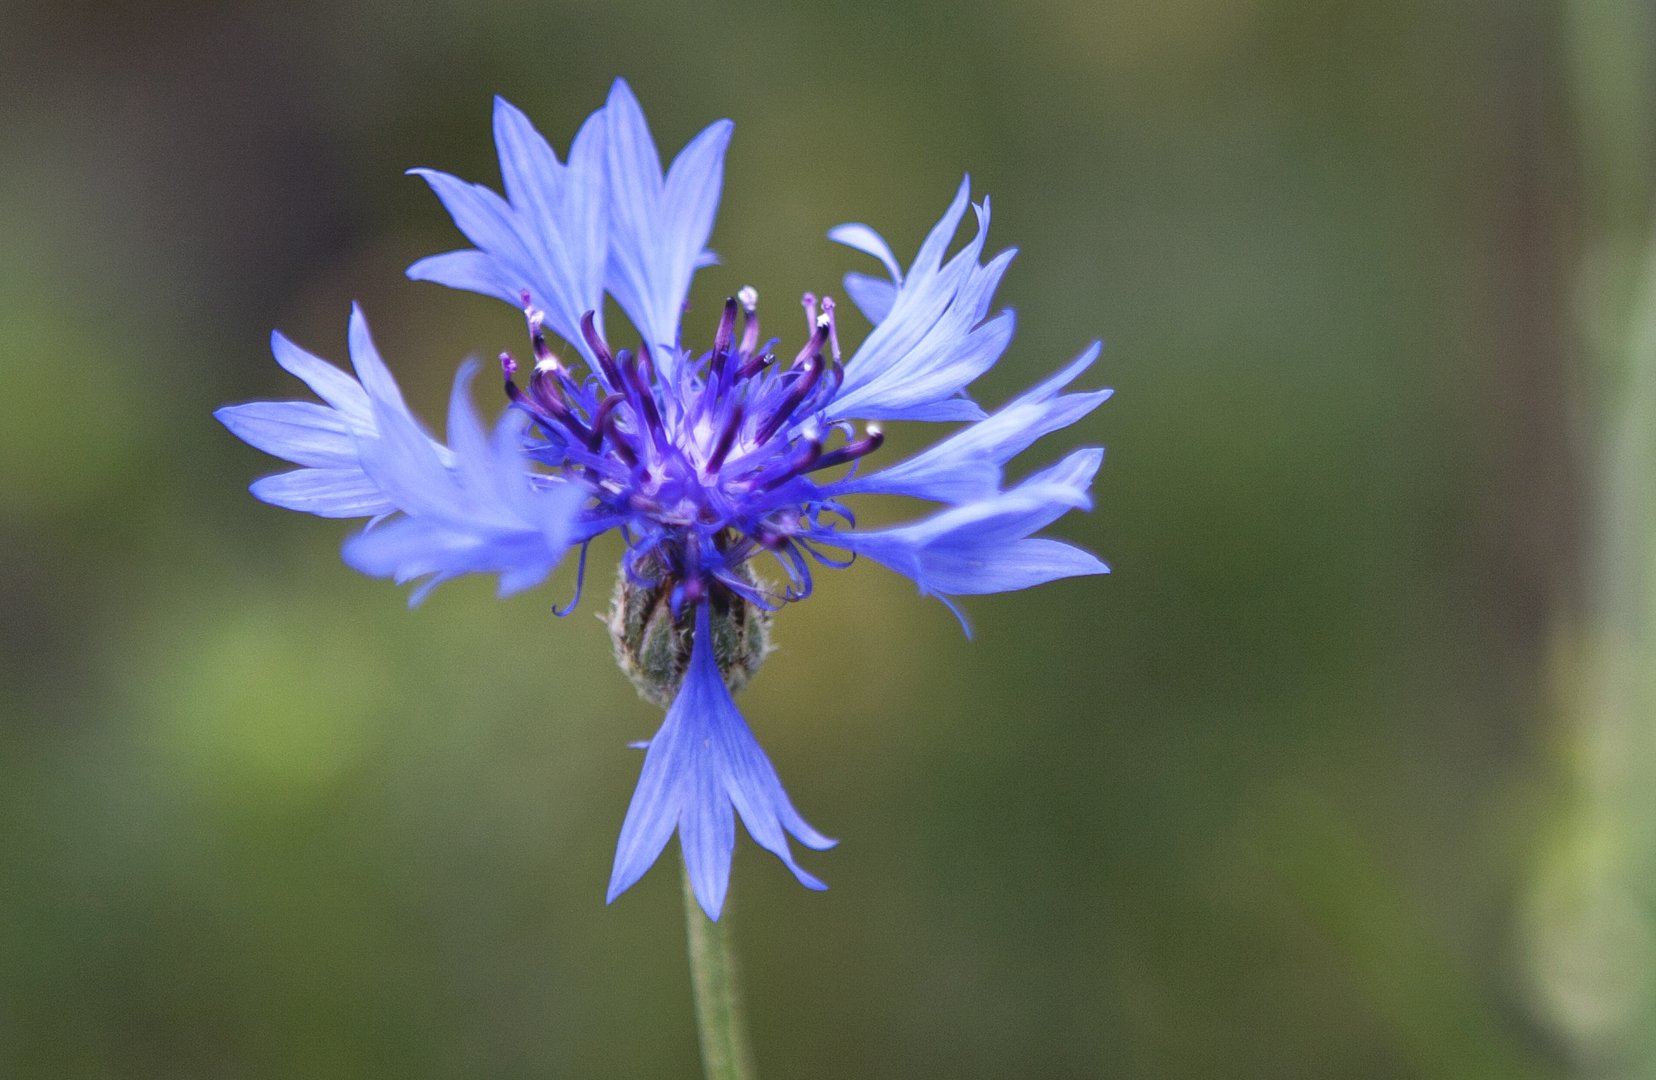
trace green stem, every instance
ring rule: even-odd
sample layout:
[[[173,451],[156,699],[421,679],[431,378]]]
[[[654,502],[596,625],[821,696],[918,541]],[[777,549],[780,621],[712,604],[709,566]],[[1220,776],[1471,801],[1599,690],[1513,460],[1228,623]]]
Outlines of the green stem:
[[[692,988],[705,1080],[754,1080],[756,1075],[741,1004],[739,982],[731,941],[728,904],[723,919],[717,923],[707,918],[696,899],[687,869],[682,874]]]

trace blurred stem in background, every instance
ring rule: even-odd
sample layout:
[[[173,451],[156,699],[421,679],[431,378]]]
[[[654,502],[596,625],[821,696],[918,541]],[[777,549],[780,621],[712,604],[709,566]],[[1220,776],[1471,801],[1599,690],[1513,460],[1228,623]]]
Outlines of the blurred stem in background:
[[[1656,236],[1652,235],[1653,152],[1656,148],[1656,12],[1647,0],[1577,0],[1564,7],[1566,59],[1583,215],[1575,297],[1584,357],[1581,416],[1587,474],[1584,602],[1558,634],[1553,701],[1561,716],[1564,808],[1547,843],[1528,904],[1525,945],[1540,1014],[1547,1027],[1563,1040],[1579,1075],[1610,1078],[1656,1076]]]
[[[680,863],[687,928],[687,941],[695,1011],[705,1080],[755,1080],[756,1075],[745,1021],[729,925],[732,915],[728,902],[720,922],[711,921],[703,911],[695,895],[688,870]]]

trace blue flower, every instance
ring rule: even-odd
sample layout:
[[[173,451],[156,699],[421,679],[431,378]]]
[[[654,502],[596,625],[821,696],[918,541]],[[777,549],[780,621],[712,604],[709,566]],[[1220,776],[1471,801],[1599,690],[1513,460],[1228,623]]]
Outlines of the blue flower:
[[[419,169],[472,247],[417,261],[409,276],[496,297],[524,310],[535,361],[526,374],[509,354],[500,358],[509,407],[488,431],[470,404],[471,362],[456,376],[445,443],[430,437],[411,414],[355,310],[348,335],[355,379],[276,334],[274,356],[325,402],[260,402],[221,409],[217,415],[242,440],[301,467],[254,483],[258,499],[322,516],[372,519],[343,549],[354,569],[418,585],[410,601],[462,573],[496,573],[503,596],[541,583],[570,551],[579,550],[582,580],[589,542],[614,529],[625,542],[618,594],[655,629],[675,670],[654,688],[672,696],[623,823],[608,895],[612,901],[653,864],[676,830],[700,905],[717,919],[727,888],[737,818],[809,888],[825,887],[795,861],[789,838],[816,850],[834,844],[802,819],[729,692],[764,654],[764,638],[731,635],[812,592],[816,567],[844,567],[861,555],[905,575],[960,615],[953,599],[1108,571],[1092,554],[1036,533],[1071,509],[1085,509],[1103,450],[1082,449],[1008,487],[1004,466],[1039,438],[1087,416],[1111,391],[1064,392],[1098,357],[1097,343],[1042,384],[986,415],[965,389],[1000,358],[1013,336],[1014,313],[991,308],[1012,250],[982,261],[990,213],[964,182],[906,270],[872,227],[841,225],[829,237],[878,259],[886,275],[847,274],[844,290],[875,328],[848,358],[841,351],[833,299],[805,296],[806,340],[789,353],[761,334],[756,292],[746,287],[725,303],[705,349],[685,340],[680,320],[694,273],[717,260],[708,249],[732,125],[720,120],[693,139],[664,172],[636,98],[618,79],[606,104],[583,124],[564,163],[515,107],[497,99],[493,124],[506,195],[430,170]],[[860,468],[884,443],[878,421],[953,421],[964,425],[922,453],[871,472]],[[860,530],[847,500],[863,494],[899,495],[936,504],[930,515],[900,526]],[[601,319],[606,295],[630,320],[637,348],[613,348]],[[977,230],[959,251],[948,250],[970,206]],[[546,331],[568,343],[580,359],[566,363],[553,352]]]

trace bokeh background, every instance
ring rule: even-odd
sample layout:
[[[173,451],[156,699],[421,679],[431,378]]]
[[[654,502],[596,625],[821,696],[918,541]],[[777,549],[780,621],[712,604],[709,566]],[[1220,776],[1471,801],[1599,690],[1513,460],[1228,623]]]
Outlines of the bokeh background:
[[[667,151],[719,116],[736,120],[712,270],[699,276],[691,325],[746,282],[786,328],[795,296],[868,265],[822,235],[839,221],[872,222],[907,260],[965,171],[995,198],[991,245],[1022,248],[1001,296],[1020,313],[1019,338],[976,396],[1001,402],[1103,335],[1111,402],[1024,465],[1085,443],[1110,447],[1094,510],[1057,530],[1111,561],[1115,575],[967,602],[976,640],[894,574],[859,565],[780,618],[778,652],[743,701],[801,811],[842,844],[806,861],[833,889],[811,895],[744,839],[731,893],[762,1073],[784,1077],[1519,1078],[1656,1076],[1650,1050],[1656,713],[1649,690],[1656,337],[1640,338],[1651,189],[1652,8],[1645,2],[1219,0],[750,4],[8,0],[0,12],[0,1077],[21,1078],[681,1077],[697,1074],[677,879],[669,860],[609,909],[602,890],[653,713],[610,663],[601,571],[580,614],[557,621],[571,578],[502,603],[483,579],[445,585],[419,610],[337,560],[347,526],[258,505],[244,487],[277,464],[233,440],[209,415],[222,402],[304,394],[268,357],[271,328],[341,361],[348,303],[360,299],[413,404],[438,421],[456,361],[521,347],[521,321],[504,305],[404,279],[410,261],[460,242],[411,165],[495,183],[489,97],[506,94],[561,148],[618,73],[630,79]]]

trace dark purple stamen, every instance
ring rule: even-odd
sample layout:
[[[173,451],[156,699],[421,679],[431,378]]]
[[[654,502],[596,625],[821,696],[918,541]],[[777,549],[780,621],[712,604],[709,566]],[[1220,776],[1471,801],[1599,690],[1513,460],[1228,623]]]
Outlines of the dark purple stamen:
[[[619,429],[617,413],[613,409],[603,414],[603,436],[616,456],[629,468],[636,467],[638,463],[638,454],[625,434]]]
[[[828,327],[826,319],[818,318],[815,323],[812,333],[793,362],[792,367],[797,369],[803,366],[809,360],[820,357],[823,345],[828,341]]]
[[[595,312],[589,311],[582,316],[581,325],[582,334],[594,354],[603,375],[612,391],[619,391],[623,385],[613,357],[606,343],[595,327]]]
[[[795,369],[799,373],[788,388],[782,400],[761,426],[755,437],[756,444],[764,444],[791,419],[798,406],[815,387],[820,379],[824,365],[819,357],[803,361],[803,366]]]
[[[766,480],[769,484],[776,485],[803,473],[813,470],[822,456],[823,444],[819,438],[810,438],[800,443],[781,469]]]
[[[561,427],[570,440],[588,445],[592,440],[591,432],[574,414],[559,392],[554,388],[549,389],[550,382],[542,370],[538,369],[532,374],[528,393],[522,390],[509,377],[505,387],[508,398],[515,404],[527,410],[551,434]]]
[[[640,424],[658,450],[665,451],[665,436],[661,416],[650,384],[651,380],[644,367],[647,362],[647,351],[641,349],[637,362],[628,350],[623,349],[616,355],[616,361],[621,373],[621,383],[634,410]]]
[[[713,451],[704,466],[704,472],[710,475],[717,472],[723,464],[744,421],[744,409],[742,403],[737,403],[731,408]]]
[[[734,328],[738,305],[735,297],[729,297],[725,302],[720,322],[715,335],[713,351],[715,362],[723,358],[730,350],[734,336]]]
[[[878,449],[883,444],[884,438],[883,432],[877,426],[869,426],[865,438],[844,445],[822,455],[804,471],[816,471],[856,460]]]
[[[757,355],[752,355],[738,368],[736,376],[739,381],[744,381],[751,378],[775,360],[774,354],[768,351]],[[747,355],[745,349],[742,355]]]
[[[825,366],[826,373],[824,379],[818,386],[802,408],[796,408],[795,412],[811,413],[826,407],[838,392],[844,378],[844,366],[836,361]]]
[[[738,366],[739,355],[732,352],[737,304],[736,298],[727,298],[715,337],[713,350],[710,356],[709,381],[715,401],[723,401],[729,391],[734,367]]]
[[[600,401],[591,418],[591,432],[588,444],[589,449],[595,451],[599,450],[609,429],[611,415],[622,399],[618,396],[611,395]]]

